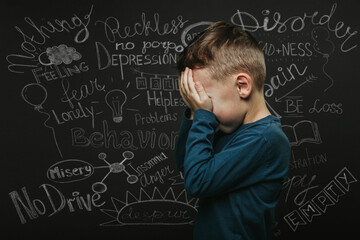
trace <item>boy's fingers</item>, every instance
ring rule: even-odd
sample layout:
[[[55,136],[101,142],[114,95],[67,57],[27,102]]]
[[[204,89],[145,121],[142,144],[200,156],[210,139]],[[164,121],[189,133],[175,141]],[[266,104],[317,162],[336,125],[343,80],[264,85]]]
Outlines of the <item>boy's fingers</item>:
[[[181,73],[180,77],[178,81],[179,87],[179,91],[182,98],[185,104],[189,107],[190,107],[189,102],[189,101],[185,87],[186,82],[185,77],[185,71],[181,72]]]
[[[183,76],[183,72],[182,71],[178,79],[178,84],[180,88],[181,86],[181,84]]]
[[[195,88],[193,79],[192,75],[193,73],[191,69],[189,69],[188,74],[188,86],[190,90],[191,94],[196,95],[197,95],[197,90]]]
[[[182,71],[180,86],[181,89],[180,90],[181,93],[183,98],[186,97],[188,91],[187,86],[186,71],[185,73],[186,69],[183,73]]]
[[[182,96],[183,88],[183,78],[184,72],[181,72],[180,78],[178,80],[178,84],[180,93]]]
[[[183,89],[186,94],[190,93],[189,92],[188,81],[188,73],[189,69],[187,67],[184,72],[182,81],[183,83],[183,88],[185,89]]]
[[[200,82],[196,82],[195,85],[196,90],[200,98],[200,100],[204,100],[208,98],[208,96],[205,91],[201,83]]]

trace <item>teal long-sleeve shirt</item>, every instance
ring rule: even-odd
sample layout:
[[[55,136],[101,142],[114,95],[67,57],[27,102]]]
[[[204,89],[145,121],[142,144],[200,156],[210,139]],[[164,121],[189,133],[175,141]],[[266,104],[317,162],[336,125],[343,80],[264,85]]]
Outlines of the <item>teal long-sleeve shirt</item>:
[[[186,117],[190,110],[186,109],[176,145],[176,163],[179,170],[183,172],[185,188],[189,195],[199,198],[198,214],[195,222],[194,239],[218,240],[223,239],[262,240],[271,238],[274,219],[274,209],[278,201],[283,182],[288,169],[290,154],[290,143],[281,128],[280,119],[271,115],[252,123],[242,125],[232,133],[228,134],[216,130],[218,123],[214,113],[200,109],[194,112],[193,121]]]

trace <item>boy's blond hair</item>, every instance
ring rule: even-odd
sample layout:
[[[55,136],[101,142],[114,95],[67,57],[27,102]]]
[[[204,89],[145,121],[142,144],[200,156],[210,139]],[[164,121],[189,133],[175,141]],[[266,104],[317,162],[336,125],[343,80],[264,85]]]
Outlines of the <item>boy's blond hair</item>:
[[[240,72],[244,72],[250,75],[254,81],[255,88],[263,91],[266,74],[266,69],[264,55],[256,39],[247,32],[243,30],[239,27],[232,24],[221,21],[215,23],[208,27],[205,31],[198,35],[196,39],[186,47],[184,51],[179,56],[177,67],[179,72],[184,71],[186,66],[192,69],[197,68],[208,68],[210,71],[213,78],[217,80],[220,80],[225,77]]]

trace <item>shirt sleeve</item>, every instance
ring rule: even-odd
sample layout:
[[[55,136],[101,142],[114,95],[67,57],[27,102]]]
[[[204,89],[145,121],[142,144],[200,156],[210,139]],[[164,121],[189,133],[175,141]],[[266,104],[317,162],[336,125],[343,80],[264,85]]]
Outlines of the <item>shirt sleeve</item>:
[[[213,113],[202,109],[195,111],[193,122],[186,141],[185,155],[183,167],[184,171],[184,179],[185,187],[189,195],[196,197],[207,197],[233,191],[255,183],[263,179],[265,175],[265,169],[266,165],[264,160],[267,147],[267,143],[265,139],[257,134],[249,132],[248,134],[238,136],[229,143],[224,150],[214,154],[213,147],[213,141],[216,128],[218,123]]]
[[[193,121],[189,119],[190,115],[190,109],[188,108],[184,111],[182,123],[181,124],[176,143],[175,150],[176,166],[179,171],[183,171],[183,167],[185,155],[186,147],[186,143],[188,136],[189,131],[192,125]]]

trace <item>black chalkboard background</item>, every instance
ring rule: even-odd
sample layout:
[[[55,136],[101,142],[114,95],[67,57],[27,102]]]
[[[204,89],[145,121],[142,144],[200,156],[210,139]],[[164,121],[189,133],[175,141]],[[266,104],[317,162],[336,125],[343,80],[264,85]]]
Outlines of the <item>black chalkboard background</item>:
[[[212,22],[222,20],[241,25],[258,39],[266,55],[267,77],[265,92],[268,106],[274,115],[280,116],[284,128],[292,144],[292,156],[288,175],[277,211],[274,239],[354,239],[359,230],[359,134],[360,98],[358,91],[360,86],[359,53],[360,25],[356,1],[151,1],[14,1],[5,1],[1,9],[1,59],[2,63],[1,112],[1,239],[23,239],[33,237],[37,239],[192,239],[193,222],[197,211],[197,200],[185,195],[182,179],[174,164],[174,146],[184,106],[177,88],[177,73],[175,67],[177,55],[192,38]]]

